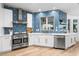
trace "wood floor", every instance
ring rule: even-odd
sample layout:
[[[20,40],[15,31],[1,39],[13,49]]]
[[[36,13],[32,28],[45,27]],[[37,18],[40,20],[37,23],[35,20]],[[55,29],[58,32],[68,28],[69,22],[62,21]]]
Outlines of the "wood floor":
[[[73,46],[70,48],[69,48],[66,50],[57,49],[53,48],[41,47],[35,46],[31,46],[27,48],[20,49],[9,52],[4,53],[0,53],[0,56],[79,56],[79,43],[77,43],[77,44]]]

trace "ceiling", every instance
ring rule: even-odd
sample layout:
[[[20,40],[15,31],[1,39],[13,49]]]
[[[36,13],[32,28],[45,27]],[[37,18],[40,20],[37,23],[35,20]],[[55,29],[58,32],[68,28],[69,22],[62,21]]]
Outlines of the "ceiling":
[[[79,3],[7,3],[4,5],[13,6],[11,7],[21,8],[28,11],[35,12],[44,11],[56,9],[59,9],[65,12],[66,12],[71,15],[78,16],[79,14]]]

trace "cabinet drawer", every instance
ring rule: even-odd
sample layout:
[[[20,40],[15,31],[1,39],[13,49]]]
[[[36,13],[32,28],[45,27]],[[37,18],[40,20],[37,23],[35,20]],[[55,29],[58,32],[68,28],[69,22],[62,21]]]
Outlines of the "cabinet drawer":
[[[58,35],[54,37],[57,39],[64,39],[66,37],[63,35]]]

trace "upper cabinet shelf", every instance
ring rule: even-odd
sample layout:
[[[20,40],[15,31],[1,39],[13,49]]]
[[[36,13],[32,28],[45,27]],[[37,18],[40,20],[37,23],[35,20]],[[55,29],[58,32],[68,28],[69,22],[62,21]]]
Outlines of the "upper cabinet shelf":
[[[13,21],[13,23],[22,24],[27,24],[27,21]]]

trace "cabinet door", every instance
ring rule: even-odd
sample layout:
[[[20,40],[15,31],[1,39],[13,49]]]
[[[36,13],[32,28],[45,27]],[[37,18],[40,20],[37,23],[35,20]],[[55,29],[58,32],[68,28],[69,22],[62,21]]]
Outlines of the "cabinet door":
[[[40,38],[37,36],[35,36],[34,39],[34,45],[40,45]]]
[[[67,35],[65,38],[65,49],[66,49],[72,45],[72,36],[71,35]]]
[[[78,34],[75,34],[74,37],[74,41],[75,43],[78,42]]]
[[[42,35],[40,38],[40,45],[42,46],[46,46],[45,41],[46,40]]]
[[[3,51],[11,51],[11,46],[12,48],[11,44],[12,46],[11,41],[11,37],[3,37],[2,42],[2,47]]]
[[[54,47],[54,37],[53,36],[49,36],[47,40],[47,46],[50,47]]]
[[[28,35],[29,45],[33,45],[34,43],[34,37],[30,32]]]
[[[4,11],[3,15],[4,13],[4,27],[12,27],[12,10],[4,9],[3,9]]]
[[[73,46],[76,42],[76,38],[75,35],[72,35],[71,38],[72,38],[71,43]]]
[[[2,38],[0,36],[0,52],[2,52]]]
[[[35,35],[31,34],[33,35],[29,35],[29,45],[39,45],[40,40],[39,36]]]
[[[33,38],[33,44],[36,45],[37,45],[37,41],[38,42],[36,38],[34,36]]]
[[[35,44],[34,43],[34,37],[29,37],[29,45]]]

